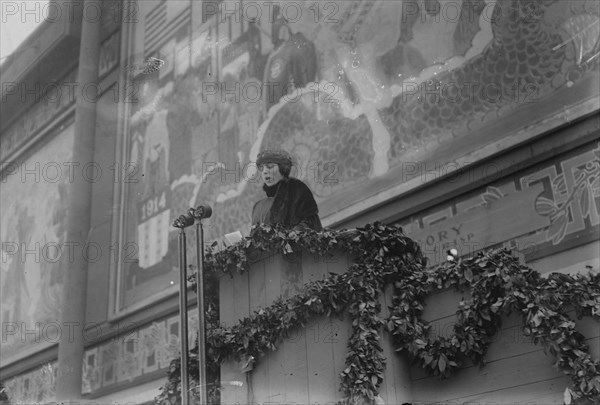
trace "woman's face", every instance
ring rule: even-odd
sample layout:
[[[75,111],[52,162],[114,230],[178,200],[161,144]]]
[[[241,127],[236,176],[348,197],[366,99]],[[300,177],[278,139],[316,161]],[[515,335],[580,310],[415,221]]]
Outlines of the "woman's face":
[[[271,186],[278,183],[283,177],[280,171],[278,163],[265,163],[260,169],[262,178],[264,182],[267,186]]]

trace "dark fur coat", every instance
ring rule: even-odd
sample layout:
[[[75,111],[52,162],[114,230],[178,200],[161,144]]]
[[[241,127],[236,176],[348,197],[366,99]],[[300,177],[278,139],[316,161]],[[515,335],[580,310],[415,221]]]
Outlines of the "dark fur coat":
[[[311,191],[307,185],[300,180],[293,178],[284,178],[276,184],[272,186],[263,185],[263,189],[266,193],[268,197],[274,197],[273,203],[270,210],[270,223],[283,225],[288,228],[301,227],[307,227],[319,231],[323,230],[318,214],[318,207]]]

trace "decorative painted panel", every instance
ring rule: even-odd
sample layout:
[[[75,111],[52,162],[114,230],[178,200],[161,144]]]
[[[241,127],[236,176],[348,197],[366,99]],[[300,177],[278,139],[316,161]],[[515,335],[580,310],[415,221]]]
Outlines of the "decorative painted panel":
[[[22,404],[27,405],[35,403],[45,403],[53,401],[55,397],[56,385],[56,378],[58,370],[57,362],[50,362],[32,371],[27,372],[16,377],[4,381],[5,389],[11,404]]]
[[[180,336],[179,315],[177,315],[139,328],[114,338],[96,347],[86,350],[83,362],[82,394],[93,394],[101,390],[125,384],[136,385],[141,377],[151,374],[161,376],[170,365],[171,361],[179,357],[180,347]],[[191,348],[197,337],[198,317],[197,310],[188,311],[188,340]]]
[[[325,218],[412,180],[419,175],[408,170],[416,164],[457,162],[468,156],[481,159],[500,149],[513,146],[599,108],[600,16],[597,2],[580,0],[538,2],[523,0],[404,1],[362,0],[320,2],[283,0],[276,2],[247,1],[196,2],[184,1],[140,1],[135,3],[140,17],[128,41],[131,57],[125,62],[130,72],[126,87],[131,95],[122,153],[134,169],[130,174],[137,182],[124,184],[123,243],[136,244],[129,261],[118,268],[121,289],[113,312],[119,313],[145,304],[177,279],[177,231],[169,225],[190,207],[205,202],[212,204],[214,215],[207,223],[207,239],[214,239],[233,231],[249,229],[251,206],[263,195],[253,161],[260,148],[279,146],[291,152],[297,162],[292,174],[309,184]]]
[[[68,201],[70,170],[81,170],[82,165],[73,161],[72,148],[74,137],[73,127],[69,126],[51,140],[42,148],[20,163],[9,163],[0,184],[0,211],[1,271],[0,322],[2,326],[2,349],[0,354],[3,364],[58,342],[63,334],[67,335],[69,326],[59,325],[63,270],[59,261],[76,254],[82,254],[83,242],[66,241],[65,219],[67,214],[66,206]]]
[[[509,179],[501,179],[467,196],[461,197],[400,222],[405,232],[414,239],[420,241],[422,249],[432,264],[446,259],[448,249],[456,248],[460,255],[471,254],[479,250],[502,244],[523,255],[526,262],[600,239],[600,145],[593,143],[513,176]]]

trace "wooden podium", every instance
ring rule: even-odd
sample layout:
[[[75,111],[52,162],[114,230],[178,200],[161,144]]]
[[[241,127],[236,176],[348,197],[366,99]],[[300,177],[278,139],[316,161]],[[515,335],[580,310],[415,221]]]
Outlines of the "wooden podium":
[[[344,370],[347,351],[347,344],[351,331],[350,317],[346,314],[342,318],[323,316],[312,320],[303,328],[293,331],[290,336],[279,344],[276,350],[259,359],[253,370],[247,373],[242,372],[240,363],[228,362],[221,366],[221,404],[277,403],[316,404],[334,403],[344,397],[339,390],[340,382],[339,374]],[[346,254],[340,253],[327,260],[306,252],[284,256],[280,254],[256,254],[248,272],[242,274],[234,273],[233,279],[226,275],[220,278],[220,322],[229,327],[259,309],[267,307],[278,297],[288,298],[294,296],[306,282],[326,278],[329,273],[345,273],[352,261]],[[402,404],[410,399],[410,389],[409,370],[404,357],[394,353],[386,334],[382,333],[387,366],[380,397],[388,404]],[[386,316],[387,305],[383,305],[382,316]],[[385,293],[385,300],[391,299],[391,294]]]

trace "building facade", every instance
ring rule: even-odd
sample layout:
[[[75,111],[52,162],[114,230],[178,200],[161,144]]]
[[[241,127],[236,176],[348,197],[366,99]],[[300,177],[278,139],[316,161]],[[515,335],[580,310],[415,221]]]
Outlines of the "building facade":
[[[419,241],[431,264],[444,260],[449,247],[463,255],[505,244],[538,272],[575,272],[599,269],[600,207],[600,99],[600,11],[595,1],[460,0],[456,1],[389,0],[361,1],[143,0],[64,2],[52,1],[43,24],[2,67],[2,120],[1,129],[2,353],[1,378],[12,401],[27,403],[76,397],[98,402],[151,401],[164,381],[167,368],[179,351],[177,230],[170,224],[190,207],[210,203],[214,213],[205,230],[210,241],[234,231],[249,232],[251,206],[263,195],[254,160],[260,149],[280,146],[294,155],[293,175],[305,181],[315,193],[324,226],[341,229],[378,221],[402,225],[407,235]],[[426,402],[430,384],[422,381],[418,398]],[[589,341],[600,356],[600,340]],[[534,389],[542,391],[548,387],[538,381]],[[506,392],[517,390],[507,382]]]

